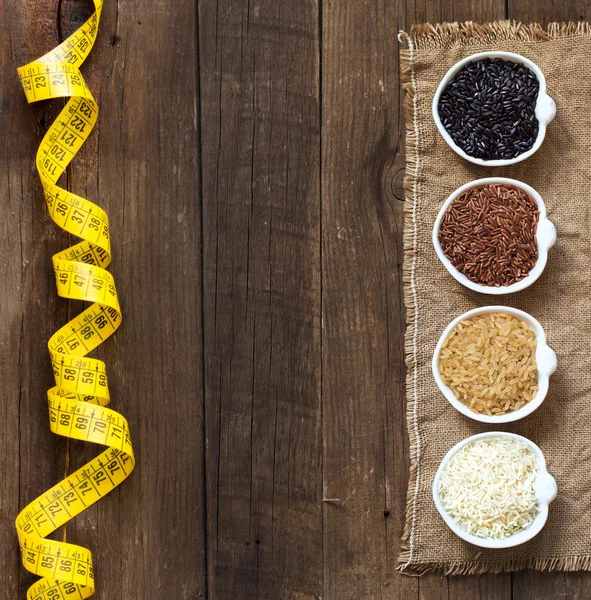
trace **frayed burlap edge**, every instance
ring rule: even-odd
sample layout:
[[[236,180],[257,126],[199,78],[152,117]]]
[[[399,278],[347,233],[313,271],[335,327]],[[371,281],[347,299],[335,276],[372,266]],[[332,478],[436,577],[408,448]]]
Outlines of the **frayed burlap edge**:
[[[521,559],[490,561],[473,560],[448,563],[429,562],[410,565],[407,570],[402,570],[403,574],[412,575],[421,575],[430,571],[437,571],[445,575],[471,575],[489,573],[511,572],[525,569],[543,571],[591,571],[591,556],[572,556],[560,558],[543,558],[529,557]]]
[[[586,22],[551,23],[545,28],[537,23],[527,25],[515,21],[505,20],[484,24],[478,24],[470,21],[462,23],[443,23],[434,25],[427,23],[412,26],[410,33],[401,33],[401,39],[403,38],[416,49],[443,49],[455,46],[467,46],[502,40],[517,40],[526,42],[533,41],[557,39],[577,35],[591,35],[591,25]]]
[[[416,265],[416,232],[415,221],[419,164],[418,145],[418,131],[416,115],[416,89],[412,67],[413,40],[407,36],[408,49],[402,49],[400,53],[401,76],[405,92],[405,145],[406,159],[404,183],[404,232],[403,237],[404,251],[403,274],[403,288],[406,313],[405,352],[407,371],[406,381],[407,401],[406,414],[410,453],[410,467],[404,529],[401,539],[401,551],[399,559],[399,570],[405,570],[411,566],[415,511],[420,475],[418,471],[420,454],[420,437],[416,411],[417,407],[416,388],[416,333],[417,301],[414,283],[414,273]]]
[[[585,22],[551,23],[545,28],[536,23],[527,25],[514,21],[506,20],[481,25],[471,22],[414,25],[409,33],[403,32],[399,33],[399,41],[408,45],[400,51],[401,78],[405,92],[406,161],[404,183],[404,246],[403,287],[406,310],[405,356],[407,368],[406,386],[407,398],[406,416],[409,439],[410,466],[404,528],[400,543],[401,547],[398,570],[405,574],[418,575],[431,571],[439,571],[446,575],[463,575],[506,572],[527,569],[554,571],[591,571],[591,556],[549,557],[527,557],[510,560],[486,561],[477,559],[451,563],[429,562],[413,562],[413,542],[416,502],[420,480],[420,464],[421,442],[417,417],[416,360],[416,343],[418,310],[414,276],[417,258],[415,221],[419,180],[418,126],[416,115],[417,91],[413,68],[413,52],[418,49],[443,49],[455,46],[469,46],[504,40],[518,40],[523,41],[550,40],[579,35],[591,36],[591,24]]]

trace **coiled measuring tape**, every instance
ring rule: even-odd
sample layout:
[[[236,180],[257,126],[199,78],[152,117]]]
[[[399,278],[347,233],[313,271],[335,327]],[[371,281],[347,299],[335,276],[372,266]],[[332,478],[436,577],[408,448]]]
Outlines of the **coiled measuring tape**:
[[[17,69],[28,103],[54,98],[70,97],[66,105],[45,135],[37,153],[36,164],[41,180],[49,213],[57,225],[83,241],[52,257],[58,294],[66,298],[92,302],[91,306],[54,334],[48,344],[56,385],[47,392],[51,431],[59,435],[107,446],[107,450],[28,505],[17,517],[16,526],[23,563],[26,569],[42,578],[30,587],[27,593],[28,600],[75,600],[87,598],[95,592],[91,552],[84,547],[45,538],[50,534],[111,491],[131,473],[135,464],[127,420],[106,406],[110,402],[105,362],[85,356],[116,331],[121,321],[121,313],[113,276],[105,270],[111,259],[109,223],[106,213],[97,205],[58,186],[57,181],[88,137],[97,119],[98,107],[78,68],[88,55],[95,41],[103,4],[102,0],[94,0],[95,11],[85,24],[55,49],[34,62]]]

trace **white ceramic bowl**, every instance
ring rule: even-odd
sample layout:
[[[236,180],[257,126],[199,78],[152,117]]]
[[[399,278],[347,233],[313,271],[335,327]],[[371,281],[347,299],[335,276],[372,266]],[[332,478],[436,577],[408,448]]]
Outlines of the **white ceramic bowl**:
[[[456,280],[469,289],[485,294],[496,295],[506,294],[520,291],[530,286],[540,277],[547,263],[548,250],[556,243],[556,230],[554,224],[547,218],[545,205],[539,193],[528,185],[517,180],[499,177],[490,177],[476,180],[468,183],[455,190],[447,199],[440,210],[434,225],[432,236],[434,247],[438,257],[448,271]],[[481,285],[472,281],[462,273],[456,269],[444,253],[439,242],[438,235],[441,222],[446,212],[454,200],[470,188],[487,184],[493,184],[510,185],[520,188],[536,201],[539,211],[539,218],[536,235],[536,240],[538,248],[538,259],[534,267],[527,276],[511,285],[498,287]]]
[[[513,547],[527,542],[539,533],[547,521],[549,504],[557,496],[557,485],[553,476],[548,473],[544,456],[539,447],[527,438],[515,434],[504,432],[488,432],[469,437],[457,444],[446,454],[437,471],[433,484],[433,497],[436,507],[449,528],[458,536],[471,544],[485,548],[499,549]],[[480,538],[469,533],[455,522],[445,509],[439,496],[439,482],[443,470],[453,455],[466,445],[476,440],[497,437],[517,440],[525,444],[538,457],[539,471],[535,484],[535,492],[538,502],[538,513],[529,527],[505,539]]]
[[[487,306],[468,311],[455,319],[449,324],[438,341],[432,360],[432,369],[434,377],[439,388],[451,405],[463,414],[474,420],[490,424],[506,423],[519,420],[535,411],[543,402],[548,392],[550,376],[555,372],[557,365],[557,358],[555,353],[547,344],[544,330],[539,322],[526,312],[506,306]],[[519,409],[502,415],[492,416],[476,413],[458,399],[452,389],[443,382],[439,370],[439,356],[445,341],[455,327],[462,321],[472,317],[493,312],[499,312],[509,314],[528,323],[536,333],[537,345],[535,356],[538,375],[538,392],[532,400]]]
[[[544,139],[547,125],[551,122],[557,112],[555,103],[546,92],[546,84],[544,75],[538,66],[530,60],[518,54],[507,52],[483,52],[469,56],[455,64],[446,74],[441,81],[434,96],[432,107],[433,117],[439,131],[447,143],[458,155],[475,164],[486,166],[504,166],[517,163],[529,157],[539,149]],[[516,157],[511,159],[491,160],[485,160],[468,155],[455,143],[441,122],[438,111],[439,98],[450,81],[465,64],[486,58],[499,58],[509,61],[523,64],[535,74],[539,82],[539,91],[535,110],[535,114],[539,124],[538,135],[532,148]]]

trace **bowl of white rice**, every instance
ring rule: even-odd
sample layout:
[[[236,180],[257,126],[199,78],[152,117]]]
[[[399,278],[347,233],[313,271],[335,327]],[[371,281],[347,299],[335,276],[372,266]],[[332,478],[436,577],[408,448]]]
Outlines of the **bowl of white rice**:
[[[527,542],[539,533],[547,521],[549,505],[557,494],[556,480],[548,473],[544,456],[538,446],[525,437],[505,432],[487,432],[470,437],[457,444],[446,454],[437,471],[433,485],[433,496],[436,507],[449,528],[462,539],[474,545],[486,548],[504,548],[513,547]]]

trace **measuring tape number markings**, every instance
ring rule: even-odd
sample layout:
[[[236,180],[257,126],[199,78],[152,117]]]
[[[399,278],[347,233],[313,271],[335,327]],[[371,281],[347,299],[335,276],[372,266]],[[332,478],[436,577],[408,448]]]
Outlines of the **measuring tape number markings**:
[[[68,96],[67,103],[45,135],[37,152],[36,163],[50,216],[59,227],[81,239],[78,244],[52,256],[58,296],[94,303],[55,333],[47,343],[56,384],[47,392],[51,431],[66,437],[100,444],[108,447],[104,452],[29,504],[17,517],[16,526],[23,564],[26,569],[42,578],[30,587],[27,593],[28,600],[76,600],[90,597],[95,589],[92,556],[87,548],[46,538],[50,534],[103,497],[130,475],[135,463],[127,422],[124,417],[107,407],[110,399],[105,362],[86,356],[117,330],[121,322],[121,314],[114,279],[106,269],[112,259],[108,216],[99,206],[58,186],[57,181],[88,137],[97,120],[98,107],[79,70],[95,42],[103,4],[102,0],[94,0],[95,11],[85,24],[53,51],[17,70],[28,103]]]

